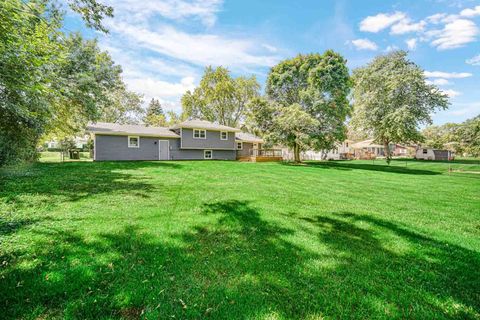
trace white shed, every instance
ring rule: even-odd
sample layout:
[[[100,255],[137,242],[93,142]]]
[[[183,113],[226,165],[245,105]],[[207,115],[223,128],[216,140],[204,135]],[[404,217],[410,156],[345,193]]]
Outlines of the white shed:
[[[415,158],[421,160],[432,160],[443,161],[441,160],[448,161],[453,160],[454,158],[453,152],[446,150],[442,150],[430,148],[420,148],[415,151],[417,152],[416,153]]]

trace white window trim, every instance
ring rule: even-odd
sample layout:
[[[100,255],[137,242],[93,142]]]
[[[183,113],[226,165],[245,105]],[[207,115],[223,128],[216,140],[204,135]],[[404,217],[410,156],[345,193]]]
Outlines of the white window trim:
[[[140,137],[138,136],[128,136],[128,148],[139,148],[140,146]],[[130,139],[133,138],[137,138],[138,143],[137,146],[131,145],[130,144]]]
[[[253,146],[252,146],[254,149],[258,149],[258,143],[253,143]]]
[[[236,150],[243,150],[243,142],[237,142],[236,146]],[[240,144],[240,148],[238,148],[238,144]]]
[[[93,145],[94,151],[93,149],[94,159],[92,160],[96,161],[96,156],[97,146],[96,139],[97,135],[95,134],[94,133],[93,140]]]
[[[192,131],[192,135],[193,139],[203,139],[203,140],[206,139],[206,129],[193,129]],[[195,131],[203,131],[204,133],[204,137],[202,138],[202,136],[201,138],[199,133],[199,137],[195,137]]]
[[[213,159],[213,152],[212,150],[204,150],[204,159],[210,160]],[[206,153],[209,151],[211,156],[212,157],[208,158],[206,157]]]
[[[220,131],[220,139],[223,140],[228,140],[228,131]],[[226,135],[225,139],[223,138],[222,137],[223,133],[227,134]]]

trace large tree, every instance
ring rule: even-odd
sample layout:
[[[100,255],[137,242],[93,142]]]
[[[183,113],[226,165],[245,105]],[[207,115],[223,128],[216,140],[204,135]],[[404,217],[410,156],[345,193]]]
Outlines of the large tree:
[[[115,64],[108,53],[100,51],[96,40],[85,40],[78,34],[72,34],[62,40],[63,50],[63,59],[52,66],[54,77],[51,82],[52,93],[50,97],[50,117],[46,133],[54,134],[58,137],[75,135],[84,129],[88,121],[101,121],[121,123],[133,123],[143,111],[141,107],[141,98],[138,94],[128,91],[121,77],[122,70],[120,66]]]
[[[165,126],[167,122],[166,119],[164,112],[158,99],[156,99],[152,98],[147,108],[145,118],[144,116],[143,122],[148,126],[155,126],[160,127]]]
[[[480,116],[475,117],[467,120],[462,123],[448,123],[438,126],[429,126],[422,131],[422,135],[424,136],[424,144],[427,146],[440,149],[445,148],[460,154],[463,153],[474,156],[478,156],[480,153]]]
[[[395,51],[385,55],[379,56],[366,66],[353,71],[354,87],[354,113],[351,121],[357,128],[363,131],[380,143],[384,145],[386,159],[389,164],[391,158],[390,143],[412,143],[420,141],[422,137],[418,127],[423,124],[428,124],[432,122],[431,115],[434,111],[446,109],[448,105],[448,97],[435,86],[427,83],[422,69],[407,58],[407,53],[403,51]]]
[[[182,98],[183,118],[195,118],[202,119],[233,127],[238,126],[241,121],[245,118],[249,101],[259,96],[259,92],[260,86],[254,76],[233,78],[230,74],[229,70],[223,67],[211,68],[213,67],[207,67],[201,80],[199,86],[192,91],[187,91]]]
[[[108,55],[100,52],[94,42],[85,41],[78,35],[67,36],[61,32],[62,16],[54,1],[44,0],[6,0],[0,2],[0,112],[0,165],[10,161],[35,159],[36,153],[36,146],[40,137],[46,133],[59,132],[74,132],[89,120],[101,119],[102,111],[112,106],[112,100],[107,97],[121,88],[120,68],[115,66]],[[112,9],[99,3],[95,0],[72,0],[68,2],[74,10],[81,14],[89,26],[105,32],[101,22],[104,16],[112,16]]]
[[[281,62],[272,68],[267,80],[265,100],[258,99],[253,101],[250,113],[249,122],[266,136],[270,142],[286,145],[294,150],[295,161],[300,161],[300,152],[308,149],[319,150],[332,148],[336,142],[345,139],[346,135],[345,120],[351,109],[348,99],[351,83],[345,58],[329,49],[323,54],[315,54],[301,55]]]
[[[461,126],[459,132],[464,152],[475,157],[480,157],[480,115],[479,115],[471,119],[466,120]]]

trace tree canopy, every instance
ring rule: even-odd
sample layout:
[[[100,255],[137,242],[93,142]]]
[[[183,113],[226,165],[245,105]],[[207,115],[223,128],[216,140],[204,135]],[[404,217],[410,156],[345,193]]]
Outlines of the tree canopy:
[[[33,1],[7,0],[0,3],[0,89],[0,165],[11,161],[35,159],[36,153],[36,146],[41,136],[46,134],[59,135],[73,134],[84,128],[87,121],[100,119],[114,109],[118,114],[119,106],[123,106],[129,110],[139,107],[138,96],[127,91],[121,77],[121,68],[115,65],[108,54],[100,51],[95,40],[85,40],[78,34],[66,35],[60,31],[62,26],[62,15],[53,3],[48,1]],[[102,17],[112,13],[108,6],[97,6],[95,0],[77,0],[69,3],[78,7],[85,19],[90,19],[92,26],[100,28]]]
[[[144,116],[143,122],[148,126],[165,126],[167,122],[166,117],[160,103],[158,99],[156,99],[152,98],[147,108],[145,118]]]
[[[248,106],[250,101],[259,95],[260,86],[254,76],[250,77],[241,77],[233,78],[228,69],[221,67],[207,67],[198,87],[192,91],[187,91],[181,99],[184,118],[196,118],[218,123],[224,125],[235,127],[245,118]]]
[[[430,126],[421,131],[425,139],[424,144],[429,147],[441,149],[447,149],[460,154],[462,153],[468,155],[476,157],[480,155],[480,115],[460,123],[448,123],[438,126]]]
[[[395,51],[386,55],[378,56],[370,63],[353,71],[354,88],[353,92],[354,110],[352,121],[355,127],[363,131],[385,146],[386,156],[388,163],[392,157],[388,146],[390,142],[401,143],[412,143],[421,141],[422,137],[419,130],[420,125],[432,123],[431,114],[437,110],[442,110],[448,107],[448,97],[435,86],[427,83],[422,69],[407,58],[407,53],[403,51]]]
[[[266,89],[266,99],[253,99],[249,119],[251,126],[264,133],[267,140],[273,143],[279,143],[294,149],[295,161],[300,161],[300,151],[308,149],[318,150],[331,149],[337,141],[345,139],[346,135],[345,120],[351,109],[348,99],[351,83],[345,58],[333,51],[329,50],[322,54],[299,55],[295,58],[284,60],[272,68],[267,80]]]

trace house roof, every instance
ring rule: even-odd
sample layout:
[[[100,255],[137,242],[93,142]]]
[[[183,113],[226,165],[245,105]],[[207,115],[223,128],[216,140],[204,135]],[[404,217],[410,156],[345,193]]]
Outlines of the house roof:
[[[182,122],[171,127],[173,129],[186,128],[205,129],[209,130],[222,131],[239,132],[241,131],[240,129],[222,125],[214,123],[209,121],[203,120],[188,120],[183,122]]]
[[[383,148],[383,146],[378,144],[376,144],[374,143],[374,139],[370,139],[362,141],[352,144],[352,148],[358,149],[370,147]]]
[[[235,135],[236,140],[240,141],[256,143],[262,143],[264,142],[263,139],[256,136],[252,134],[243,132],[237,132]]]
[[[173,132],[168,128],[164,127],[149,127],[142,125],[123,125],[112,123],[107,123],[100,122],[96,123],[89,123],[86,131],[97,134],[125,135],[140,135],[145,136],[164,137],[179,138],[180,136]]]

